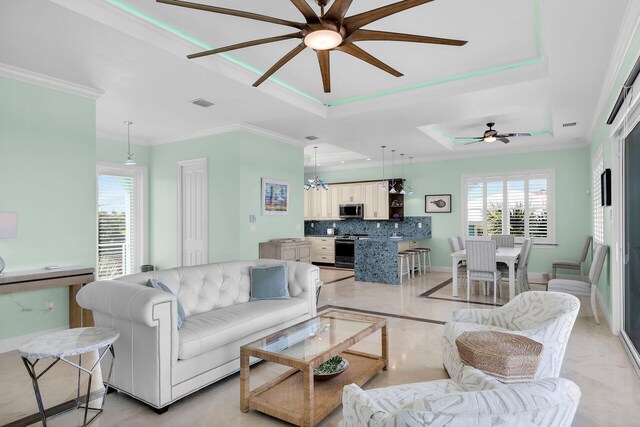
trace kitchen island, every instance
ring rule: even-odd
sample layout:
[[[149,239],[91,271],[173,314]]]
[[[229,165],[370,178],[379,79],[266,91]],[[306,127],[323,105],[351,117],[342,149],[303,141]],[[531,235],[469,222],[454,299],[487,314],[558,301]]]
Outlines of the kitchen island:
[[[430,233],[426,234],[397,237],[371,237],[355,241],[355,261],[354,272],[356,281],[380,283],[395,285],[401,284],[398,275],[398,246],[402,243],[418,241],[424,240],[430,238]]]

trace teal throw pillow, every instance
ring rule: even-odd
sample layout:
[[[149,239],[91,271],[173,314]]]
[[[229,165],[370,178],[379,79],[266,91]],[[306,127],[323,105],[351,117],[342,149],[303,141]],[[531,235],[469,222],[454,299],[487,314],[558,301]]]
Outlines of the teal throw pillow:
[[[146,286],[166,292],[170,293],[170,294],[174,295],[172,291],[165,285],[156,279],[152,278],[148,280]],[[183,307],[176,295],[178,318],[178,330],[182,327],[186,317]]]
[[[250,294],[250,301],[258,300],[277,299],[290,299],[288,288],[288,271],[286,265],[277,265],[266,267],[250,267],[250,274],[251,285]]]

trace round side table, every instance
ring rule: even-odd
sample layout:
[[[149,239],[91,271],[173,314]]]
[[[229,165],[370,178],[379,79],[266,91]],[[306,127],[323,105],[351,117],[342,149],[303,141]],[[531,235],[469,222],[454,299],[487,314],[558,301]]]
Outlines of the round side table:
[[[88,327],[64,330],[40,336],[24,344],[18,349],[32,382],[43,426],[46,426],[46,415],[41,396],[38,381],[44,374],[60,361],[64,362],[78,369],[78,381],[76,405],[76,409],[84,409],[84,420],[82,426],[86,426],[94,420],[103,410],[115,355],[113,344],[119,336],[119,332],[115,329],[100,327]],[[105,384],[105,388],[99,408],[90,406],[92,377],[94,371],[108,351],[112,354],[112,359]],[[82,354],[91,351],[98,351],[98,360],[89,368],[82,367]],[[80,391],[80,379],[82,371],[89,375],[86,395],[81,400]],[[42,359],[56,359],[38,374],[36,370],[36,364]],[[80,356],[77,364],[66,358],[76,355]],[[88,410],[97,412],[88,420]],[[101,348],[105,349],[100,353]]]

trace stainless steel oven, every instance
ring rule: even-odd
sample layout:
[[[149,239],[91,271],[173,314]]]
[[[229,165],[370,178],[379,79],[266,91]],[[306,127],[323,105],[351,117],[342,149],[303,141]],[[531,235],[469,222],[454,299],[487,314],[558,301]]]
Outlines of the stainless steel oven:
[[[363,234],[356,234],[352,235],[336,236],[335,243],[335,267],[353,269],[355,265],[355,241],[362,237],[367,236]]]

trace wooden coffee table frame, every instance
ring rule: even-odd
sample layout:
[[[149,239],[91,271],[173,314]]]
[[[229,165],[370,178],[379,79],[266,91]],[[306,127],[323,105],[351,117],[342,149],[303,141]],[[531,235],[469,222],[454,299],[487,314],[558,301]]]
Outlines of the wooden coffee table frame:
[[[336,311],[331,311],[321,316],[347,319],[369,321],[372,325],[312,359],[305,361],[260,349],[241,347],[240,385],[241,411],[246,412],[253,409],[283,420],[295,425],[307,427],[314,426],[341,404],[342,388],[346,385],[352,383],[362,386],[380,371],[387,369],[388,357],[387,320],[383,318]],[[291,369],[252,391],[250,387],[250,356],[291,367]],[[349,360],[349,368],[341,374],[331,380],[314,383],[314,369],[337,354]],[[381,356],[352,350],[348,348],[377,331],[381,329]]]

